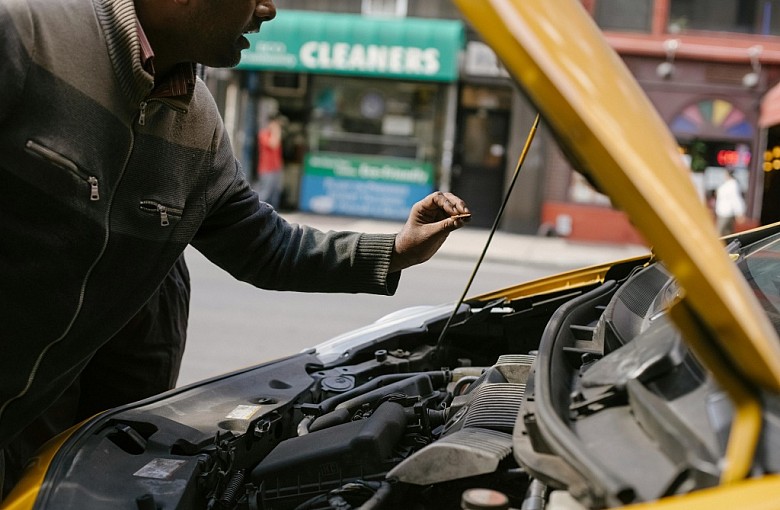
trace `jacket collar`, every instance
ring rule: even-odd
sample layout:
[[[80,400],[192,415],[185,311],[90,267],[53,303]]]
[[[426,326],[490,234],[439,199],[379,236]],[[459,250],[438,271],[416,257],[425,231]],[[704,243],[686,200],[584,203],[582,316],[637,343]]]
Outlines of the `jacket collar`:
[[[113,66],[120,88],[128,99],[131,107],[136,108],[141,102],[150,97],[154,88],[154,76],[143,68],[141,44],[138,28],[138,23],[133,0],[93,0],[97,16],[106,39],[107,50]],[[168,98],[182,108],[186,108],[192,99],[194,88],[194,79],[191,84],[183,94]]]

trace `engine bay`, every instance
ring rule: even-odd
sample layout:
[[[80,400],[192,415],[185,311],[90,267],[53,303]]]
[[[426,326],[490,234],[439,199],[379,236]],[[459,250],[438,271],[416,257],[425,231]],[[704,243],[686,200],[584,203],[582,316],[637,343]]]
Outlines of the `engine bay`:
[[[602,508],[646,501],[716,485],[733,411],[729,401],[685,346],[665,312],[679,289],[663,265],[634,261],[612,266],[603,283],[518,298],[463,303],[445,337],[441,335],[451,307],[435,307],[418,313],[406,326],[375,330],[372,338],[311,351],[218,378],[100,416],[70,439],[50,471],[58,480],[45,495],[58,501],[58,508],[91,508],[86,501],[110,502],[112,508],[279,509],[458,508],[472,500],[494,502],[497,508]],[[764,469],[775,472],[777,461],[767,457]]]

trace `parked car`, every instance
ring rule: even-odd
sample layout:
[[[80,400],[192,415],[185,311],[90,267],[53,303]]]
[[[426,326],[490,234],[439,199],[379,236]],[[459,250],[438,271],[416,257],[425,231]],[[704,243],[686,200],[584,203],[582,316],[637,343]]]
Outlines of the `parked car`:
[[[627,214],[653,248],[650,254],[515,285],[453,304],[406,309],[301,353],[212,379],[101,414],[56,439],[41,454],[3,508],[68,509],[270,509],[609,508],[642,503],[641,508],[771,508],[780,492],[780,342],[780,224],[719,239],[704,206],[699,202],[672,136],[617,55],[610,49],[578,0],[455,0],[465,17],[494,49],[574,163]]]

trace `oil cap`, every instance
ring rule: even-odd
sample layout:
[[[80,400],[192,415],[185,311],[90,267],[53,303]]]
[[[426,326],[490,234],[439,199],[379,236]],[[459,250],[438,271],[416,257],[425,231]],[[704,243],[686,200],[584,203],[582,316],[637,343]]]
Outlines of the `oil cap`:
[[[461,508],[464,510],[509,510],[509,502],[508,497],[504,494],[495,490],[478,488],[474,488],[463,491],[461,502]]]

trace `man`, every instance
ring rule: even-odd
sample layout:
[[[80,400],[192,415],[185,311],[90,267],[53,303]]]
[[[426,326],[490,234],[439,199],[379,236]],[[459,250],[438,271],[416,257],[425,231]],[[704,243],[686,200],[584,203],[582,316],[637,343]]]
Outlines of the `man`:
[[[257,190],[260,200],[268,203],[278,210],[280,206],[283,187],[283,170],[284,166],[282,140],[282,115],[276,112],[269,116],[268,124],[258,132],[257,140],[258,154],[258,161],[256,174],[257,180]]]
[[[189,243],[237,278],[261,288],[296,291],[394,293],[402,269],[429,259],[462,221],[449,216],[468,211],[464,203],[452,194],[434,193],[414,206],[406,224],[397,235],[322,232],[285,222],[251,190],[234,156],[213,99],[203,83],[194,77],[194,62],[213,67],[234,66],[249,43],[244,36],[275,16],[273,0],[3,0],[0,4],[0,48],[4,71],[0,75],[0,274],[0,452],[5,448],[86,372],[92,358],[139,313],[155,311],[149,304]]]
[[[746,210],[745,204],[739,184],[734,175],[734,169],[728,169],[726,173],[726,178],[723,183],[718,186],[715,195],[715,205],[716,227],[720,236],[730,235],[735,232],[737,223],[743,222]]]

